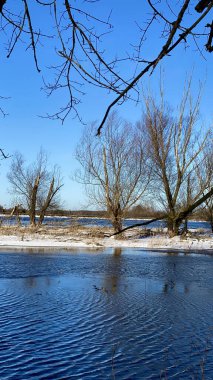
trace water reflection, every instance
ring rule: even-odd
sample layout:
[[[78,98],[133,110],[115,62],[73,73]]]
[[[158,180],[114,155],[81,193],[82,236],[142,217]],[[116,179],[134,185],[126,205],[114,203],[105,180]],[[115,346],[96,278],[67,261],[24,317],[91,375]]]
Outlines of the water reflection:
[[[190,287],[188,285],[178,284],[178,287],[175,282],[171,281],[170,282],[166,282],[163,286],[163,293],[168,293],[170,291],[174,290],[180,293],[188,294],[190,291]]]
[[[113,253],[114,257],[120,257],[122,252],[122,248],[116,247],[115,249],[114,247],[114,252]]]
[[[28,288],[39,288],[43,290],[45,290],[46,287],[48,287],[52,286],[53,282],[53,279],[51,277],[45,276],[47,277],[26,277],[23,282],[25,287]]]
[[[107,291],[111,293],[115,293],[117,290],[119,286],[119,282],[121,273],[121,269],[123,257],[122,256],[122,249],[120,248],[115,248],[112,254],[112,255],[109,256],[109,260],[108,261],[107,266],[105,266],[105,273],[103,281],[103,288],[107,290]],[[113,273],[111,273],[111,269],[113,265]]]

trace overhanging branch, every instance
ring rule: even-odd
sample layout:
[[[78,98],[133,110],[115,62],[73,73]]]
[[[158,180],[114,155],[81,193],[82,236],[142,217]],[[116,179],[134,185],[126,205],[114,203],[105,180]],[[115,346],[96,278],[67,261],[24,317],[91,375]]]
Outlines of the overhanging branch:
[[[212,0],[203,0],[199,1],[199,2],[195,8],[196,11],[200,13],[202,13],[206,7],[208,7],[211,2],[212,4]]]
[[[3,7],[6,2],[6,0],[0,0],[0,13],[2,13],[2,11]]]
[[[208,6],[206,10],[202,14],[189,28],[184,29],[183,33],[180,34],[175,42],[173,42],[175,36],[180,27],[181,22],[183,18],[184,14],[188,8],[189,0],[184,2],[184,4],[180,11],[176,21],[173,23],[173,27],[167,39],[166,44],[162,48],[157,57],[152,61],[147,64],[147,65],[130,83],[115,99],[108,107],[100,124],[97,130],[97,135],[100,135],[101,131],[106,120],[111,110],[119,101],[125,97],[130,90],[134,88],[134,87],[138,82],[147,72],[151,71],[151,74],[156,67],[159,63],[164,57],[169,55],[181,42],[186,42],[186,39],[192,32],[200,23],[206,16],[213,7],[213,1],[210,1]],[[211,44],[213,36],[213,30],[212,32],[212,37],[210,31],[210,41],[207,42]],[[213,49],[207,49],[210,53]]]

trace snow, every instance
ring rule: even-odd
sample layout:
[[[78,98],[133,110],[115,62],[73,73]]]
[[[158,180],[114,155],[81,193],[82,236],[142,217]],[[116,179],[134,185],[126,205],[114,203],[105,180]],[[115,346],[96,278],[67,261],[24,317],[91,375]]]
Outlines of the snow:
[[[149,237],[145,232],[144,234],[139,230],[135,230],[124,234],[121,239],[111,236],[112,230],[108,228],[91,228],[87,227],[61,228],[49,229],[44,227],[38,230],[25,227],[6,227],[0,229],[0,250],[7,247],[20,248],[61,248],[65,249],[80,248],[117,248],[139,248],[151,250],[173,250],[205,251],[207,250],[211,253],[213,253],[213,234],[202,231],[197,231],[190,233],[187,237],[176,236],[171,238],[164,232],[158,233],[153,229]]]

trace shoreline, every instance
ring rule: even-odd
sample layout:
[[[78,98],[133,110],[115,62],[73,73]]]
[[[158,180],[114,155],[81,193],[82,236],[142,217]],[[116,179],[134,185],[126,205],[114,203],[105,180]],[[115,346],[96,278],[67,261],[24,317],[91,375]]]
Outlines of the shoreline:
[[[112,237],[112,228],[78,227],[66,228],[62,227],[49,229],[45,226],[38,229],[34,229],[27,227],[0,227],[0,251],[7,249],[13,249],[17,250],[26,249],[46,249],[50,250],[61,249],[67,250],[78,249],[86,249],[129,248],[134,248],[146,250],[172,251],[176,251],[199,252],[197,253],[207,252],[213,255],[213,234],[208,231],[191,231],[185,236],[177,236],[170,238],[165,231],[160,231],[153,229],[148,231],[139,229],[128,231],[119,238]]]
[[[18,246],[0,246],[0,254],[3,253],[13,254],[16,253],[24,254],[28,253],[37,254],[55,254],[59,253],[66,254],[92,254],[101,253],[105,253],[106,251],[119,249],[121,252],[113,252],[113,254],[118,255],[124,251],[128,252],[130,249],[132,255],[132,251],[149,254],[164,254],[185,256],[186,255],[196,255],[213,256],[213,249],[204,249],[170,248],[150,248],[122,246],[123,247],[102,247],[98,246],[94,247],[88,246],[79,247],[69,246],[71,247],[55,246],[52,247],[48,246],[22,246],[16,245]]]

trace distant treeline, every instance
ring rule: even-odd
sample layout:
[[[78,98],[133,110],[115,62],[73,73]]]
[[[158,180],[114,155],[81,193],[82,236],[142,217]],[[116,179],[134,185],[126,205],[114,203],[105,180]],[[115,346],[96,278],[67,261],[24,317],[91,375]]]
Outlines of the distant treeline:
[[[76,217],[81,218],[85,217],[96,218],[107,218],[107,211],[103,210],[70,210],[58,209],[54,209],[48,211],[46,215],[49,216],[57,216]],[[126,213],[125,217],[135,219],[155,218],[161,215],[162,211],[156,209],[150,206],[137,205],[128,210],[130,211]],[[195,213],[193,213],[193,219],[206,220],[203,210],[199,210]],[[0,213],[8,216],[12,213],[13,209],[11,208],[3,208],[0,204]],[[20,209],[19,212],[20,215],[28,215],[28,211],[24,209]]]

